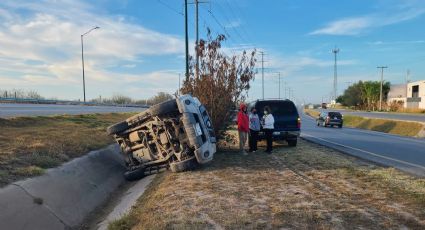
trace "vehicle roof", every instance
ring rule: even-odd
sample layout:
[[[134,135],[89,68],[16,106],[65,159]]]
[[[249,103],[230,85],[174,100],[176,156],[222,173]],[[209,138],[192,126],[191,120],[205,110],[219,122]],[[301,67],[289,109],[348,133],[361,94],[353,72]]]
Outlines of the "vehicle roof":
[[[324,113],[331,113],[342,114],[340,112],[336,111],[321,111]]]
[[[294,103],[294,102],[288,99],[282,99],[274,98],[276,99],[270,98],[272,99],[259,99],[249,102],[250,105],[250,103],[259,102],[290,102]]]

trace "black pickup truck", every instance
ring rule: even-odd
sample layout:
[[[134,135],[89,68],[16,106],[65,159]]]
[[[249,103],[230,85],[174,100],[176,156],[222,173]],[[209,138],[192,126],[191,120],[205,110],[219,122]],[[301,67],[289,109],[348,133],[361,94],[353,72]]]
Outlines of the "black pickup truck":
[[[255,107],[261,120],[265,106],[269,106],[275,121],[274,126],[273,138],[275,139],[287,141],[289,146],[297,146],[297,139],[300,135],[301,121],[298,111],[295,105],[291,100],[271,99],[266,99],[264,100],[257,100],[252,102],[248,104],[248,111],[251,111],[251,108]],[[259,140],[266,138],[262,129],[261,129],[259,133]]]

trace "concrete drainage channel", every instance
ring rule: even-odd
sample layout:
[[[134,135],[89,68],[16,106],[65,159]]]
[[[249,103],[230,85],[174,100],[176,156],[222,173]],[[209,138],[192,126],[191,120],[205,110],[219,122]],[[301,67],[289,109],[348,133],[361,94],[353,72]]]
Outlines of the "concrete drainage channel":
[[[50,169],[42,176],[16,182],[0,189],[0,221],[2,229],[63,229],[78,228],[96,208],[107,202],[111,195],[126,182],[123,177],[125,167],[117,145],[112,145],[97,151],[93,151],[83,157],[72,160],[57,168]],[[119,218],[128,211],[131,206],[143,192],[154,176],[149,176],[136,183],[126,191],[124,196],[114,209],[98,227],[106,230],[108,222]]]

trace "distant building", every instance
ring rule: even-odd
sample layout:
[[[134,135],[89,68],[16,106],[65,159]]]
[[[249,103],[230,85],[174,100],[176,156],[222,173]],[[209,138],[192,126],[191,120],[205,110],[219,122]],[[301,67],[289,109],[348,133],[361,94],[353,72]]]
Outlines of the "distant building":
[[[407,84],[399,84],[397,85],[391,85],[390,90],[387,97],[388,98],[387,102],[389,103],[396,102],[402,102],[404,106],[406,105],[407,91]]]
[[[402,102],[405,108],[414,108],[425,109],[425,80],[420,80],[422,81],[411,82],[407,84],[393,85],[392,84],[387,98],[388,98],[387,103],[397,102]]]
[[[408,108],[416,108],[425,109],[425,80],[421,80],[423,81],[419,81],[408,83],[407,86],[407,102],[405,107]]]

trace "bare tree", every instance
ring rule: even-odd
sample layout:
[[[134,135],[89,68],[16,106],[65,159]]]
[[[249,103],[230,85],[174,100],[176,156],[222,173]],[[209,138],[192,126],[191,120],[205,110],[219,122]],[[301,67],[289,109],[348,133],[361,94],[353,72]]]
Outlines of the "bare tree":
[[[250,87],[250,83],[254,78],[254,68],[256,60],[255,58],[256,50],[249,53],[244,51],[239,55],[227,56],[221,49],[221,44],[227,38],[223,35],[219,35],[215,38],[212,37],[209,29],[207,35],[207,40],[200,39],[197,51],[199,55],[199,78],[194,77],[194,60],[191,58],[190,73],[186,78],[181,89],[182,93],[190,93],[198,98],[206,107],[216,128],[217,135],[219,130],[225,128],[226,123],[229,119],[231,111],[235,104],[246,99],[247,93]]]

